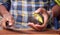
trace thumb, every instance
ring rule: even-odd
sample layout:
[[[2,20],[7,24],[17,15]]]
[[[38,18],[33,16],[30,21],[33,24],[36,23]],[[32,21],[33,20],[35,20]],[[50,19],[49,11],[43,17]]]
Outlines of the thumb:
[[[14,20],[9,20],[8,24],[10,25],[8,26],[13,26],[14,22]]]
[[[7,21],[3,18],[0,23],[2,24],[0,25],[4,28],[6,28],[6,24],[4,23]]]
[[[38,8],[35,12],[36,13],[40,13],[42,8]]]
[[[41,13],[46,12],[46,9],[42,8],[38,8],[35,12],[36,13]]]

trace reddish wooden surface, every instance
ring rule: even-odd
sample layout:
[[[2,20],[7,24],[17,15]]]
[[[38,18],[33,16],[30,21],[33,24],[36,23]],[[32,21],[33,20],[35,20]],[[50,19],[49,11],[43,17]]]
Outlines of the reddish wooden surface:
[[[0,34],[60,34],[60,31],[49,30],[43,31],[39,32],[41,31],[29,30],[22,30],[18,31],[8,30],[0,30]]]

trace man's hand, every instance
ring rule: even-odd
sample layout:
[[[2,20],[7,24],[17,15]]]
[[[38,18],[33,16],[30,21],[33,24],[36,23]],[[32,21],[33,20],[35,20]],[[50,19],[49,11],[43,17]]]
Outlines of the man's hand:
[[[3,5],[0,5],[0,15],[3,17],[1,21],[0,22],[1,24],[0,25],[4,28],[6,28],[6,22],[8,22],[8,25],[12,26],[14,24],[14,20],[12,15],[8,12],[7,8]]]
[[[3,28],[7,28],[6,23],[7,21],[8,23],[8,25],[12,27],[14,23],[14,21],[13,16],[9,14],[5,14],[4,16],[3,14],[3,17],[1,21],[1,25]]]
[[[45,26],[46,27],[42,26],[44,27],[40,26],[42,25],[36,24],[29,22],[28,25],[34,29],[38,31],[41,31],[45,29],[47,27]]]
[[[44,18],[44,23],[41,25],[37,24],[39,23],[33,24],[35,23],[29,22],[28,25],[30,26],[34,29],[40,31],[45,29],[47,25],[48,20],[48,16],[47,12],[44,8],[40,8],[36,10],[35,13],[41,13],[41,14]]]

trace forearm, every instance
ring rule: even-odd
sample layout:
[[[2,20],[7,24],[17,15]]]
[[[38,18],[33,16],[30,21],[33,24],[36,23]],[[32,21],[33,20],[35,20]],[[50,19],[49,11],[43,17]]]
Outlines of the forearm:
[[[0,15],[3,16],[6,14],[10,14],[9,13],[5,7],[6,6],[0,5]]]

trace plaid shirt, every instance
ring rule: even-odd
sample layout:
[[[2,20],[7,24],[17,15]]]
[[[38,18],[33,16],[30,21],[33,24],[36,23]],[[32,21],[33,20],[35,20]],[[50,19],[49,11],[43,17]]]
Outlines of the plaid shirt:
[[[38,9],[38,8],[43,7],[48,7],[49,5],[47,0],[11,0],[11,6],[10,13],[14,16],[14,20],[15,18],[17,25],[18,23],[18,27],[23,28],[28,28],[27,23],[29,19],[28,18],[29,15],[31,15],[31,13]],[[49,8],[45,8],[47,9]],[[20,24],[20,25],[19,26],[19,24]]]

